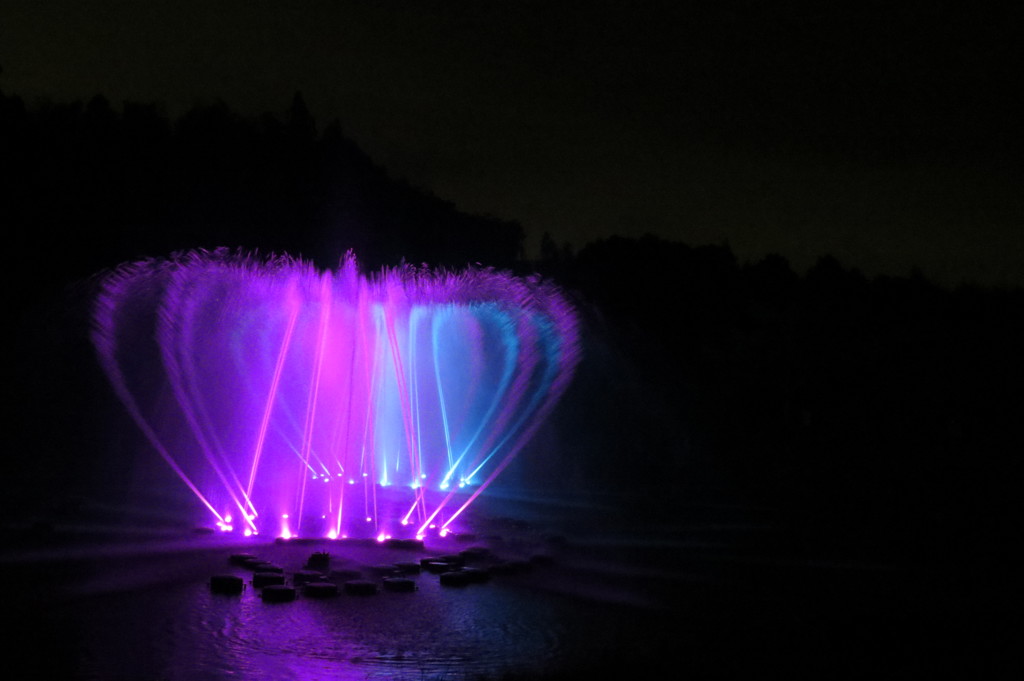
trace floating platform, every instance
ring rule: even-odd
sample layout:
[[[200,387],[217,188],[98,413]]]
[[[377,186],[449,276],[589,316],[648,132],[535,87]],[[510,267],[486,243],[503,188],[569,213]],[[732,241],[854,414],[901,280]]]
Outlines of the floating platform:
[[[210,584],[211,591],[215,593],[235,595],[242,593],[244,586],[244,580],[240,577],[233,575],[215,575],[211,577]]]
[[[305,596],[315,598],[325,598],[337,596],[339,592],[337,585],[332,582],[310,582],[305,584],[303,592]]]
[[[292,581],[295,586],[299,586],[313,582],[324,582],[324,577],[322,573],[315,570],[299,570],[294,573],[292,577]]]
[[[245,566],[247,561],[258,562],[259,560],[254,554],[246,553],[238,553],[230,555],[228,562],[233,565],[241,566]]]
[[[395,564],[379,564],[377,565],[371,566],[367,569],[372,573],[381,576],[395,576],[399,571]]]
[[[414,580],[402,577],[389,577],[383,579],[383,586],[384,590],[392,592],[413,592],[417,590],[417,586]]]
[[[378,585],[374,582],[366,580],[349,580],[344,583],[344,590],[346,594],[353,595],[374,595],[378,593]]]
[[[315,570],[325,572],[330,569],[330,554],[326,552],[314,552],[309,558],[306,563],[305,567],[310,570]]]
[[[440,583],[445,586],[463,587],[469,585],[472,581],[471,577],[461,570],[457,570],[446,572],[440,574]]]
[[[466,567],[458,571],[467,576],[467,577],[471,583],[483,583],[490,580],[490,572],[486,569],[474,567]]]
[[[258,572],[253,575],[252,582],[254,588],[262,588],[271,585],[283,585],[285,581],[284,575],[279,573],[271,572]]]
[[[422,567],[429,572],[435,574],[440,574],[451,571],[453,570],[453,566],[446,562],[435,559],[422,564]]]
[[[296,594],[296,590],[292,587],[279,584],[265,586],[262,591],[261,595],[263,602],[290,602],[295,600]]]

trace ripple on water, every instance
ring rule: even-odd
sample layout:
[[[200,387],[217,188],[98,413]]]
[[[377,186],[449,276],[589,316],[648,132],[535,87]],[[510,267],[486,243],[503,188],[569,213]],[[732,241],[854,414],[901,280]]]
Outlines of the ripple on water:
[[[565,627],[550,598],[496,585],[454,591],[441,588],[434,576],[424,575],[418,579],[419,589],[416,593],[382,593],[374,597],[341,596],[328,600],[299,599],[293,603],[277,605],[263,603],[251,586],[241,597],[227,598],[199,588],[183,595],[191,604],[192,615],[178,618],[165,634],[168,651],[189,651],[189,667],[222,670],[225,676],[242,673],[246,678],[274,678],[284,670],[308,678],[344,675],[357,678],[408,672],[413,675],[489,674],[542,668],[557,663]],[[170,654],[172,661],[183,656]]]

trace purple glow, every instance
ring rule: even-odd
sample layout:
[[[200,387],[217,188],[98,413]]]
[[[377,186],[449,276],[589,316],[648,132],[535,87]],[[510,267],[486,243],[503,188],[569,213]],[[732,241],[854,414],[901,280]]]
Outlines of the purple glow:
[[[553,286],[484,268],[455,273],[403,267],[363,276],[350,255],[335,272],[319,272],[307,263],[286,257],[261,259],[219,251],[125,264],[102,279],[94,317],[94,340],[101,362],[118,396],[153,446],[223,528],[230,527],[234,509],[246,535],[258,532],[263,519],[277,518],[269,529],[283,536],[387,536],[401,526],[415,537],[438,525],[445,531],[527,442],[567,386],[578,358],[578,324],[571,306]]]

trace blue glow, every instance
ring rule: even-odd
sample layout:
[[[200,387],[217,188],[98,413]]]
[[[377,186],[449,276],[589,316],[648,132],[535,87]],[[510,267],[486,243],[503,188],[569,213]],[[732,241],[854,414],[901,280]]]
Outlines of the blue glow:
[[[403,267],[372,276],[361,275],[353,258],[346,258],[336,272],[318,272],[309,265],[289,258],[259,259],[219,252],[187,254],[123,266],[101,282],[94,323],[96,349],[116,392],[155,449],[223,525],[231,525],[227,507],[255,535],[259,520],[289,509],[295,528],[262,528],[299,534],[341,532],[364,516],[382,524],[414,515],[422,528],[453,496],[427,494],[459,485],[485,488],[522,446],[564,390],[578,357],[578,333],[572,308],[556,289],[538,280],[478,268],[456,273]],[[410,497],[396,502],[377,499],[384,486]],[[303,532],[302,519],[317,518],[317,528]],[[164,393],[150,395],[150,385],[160,385]],[[335,475],[349,485],[329,485]],[[329,484],[307,485],[310,478]]]

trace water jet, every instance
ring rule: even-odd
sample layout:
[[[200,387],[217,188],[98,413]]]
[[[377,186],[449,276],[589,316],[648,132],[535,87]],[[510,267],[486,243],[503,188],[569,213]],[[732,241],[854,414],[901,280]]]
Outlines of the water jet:
[[[146,438],[221,531],[278,537],[283,541],[358,538],[418,549],[427,534],[445,535],[458,529],[452,525],[522,449],[567,387],[580,353],[576,316],[565,295],[546,281],[483,268],[449,271],[403,266],[366,276],[348,255],[335,271],[319,271],[307,262],[286,256],[260,257],[221,250],[127,263],[100,278],[93,318],[93,339],[101,365],[121,401]]]

